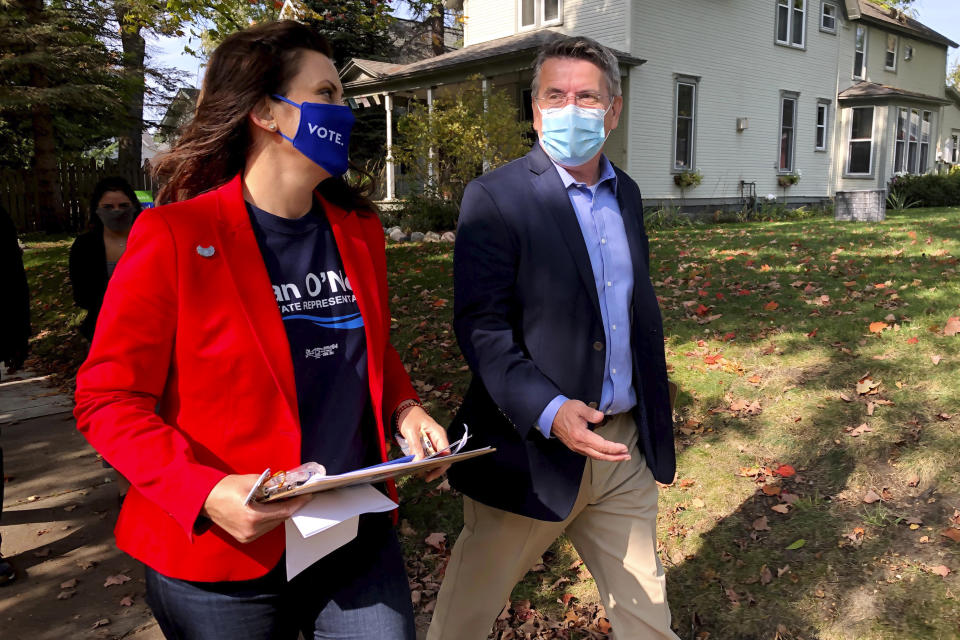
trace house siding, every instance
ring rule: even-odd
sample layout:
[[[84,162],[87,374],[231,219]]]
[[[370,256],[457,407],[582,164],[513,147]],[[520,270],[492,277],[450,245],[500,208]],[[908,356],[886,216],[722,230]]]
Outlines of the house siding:
[[[740,180],[756,183],[757,194],[783,196],[785,191],[777,185],[781,91],[798,92],[795,165],[803,174],[799,183],[785,190],[788,198],[823,198],[832,192],[831,152],[815,152],[816,105],[820,99],[830,100],[828,151],[835,140],[838,70],[852,67],[852,47],[838,47],[838,39],[846,39],[850,28],[838,18],[838,35],[819,31],[820,2],[808,0],[806,48],[802,50],[775,44],[775,3],[719,3],[703,0],[680,3],[665,3],[648,0],[634,4],[632,53],[648,62],[632,71],[629,104],[632,125],[629,172],[639,183],[648,202],[681,197],[680,190],[673,184],[672,161],[675,74],[700,77],[695,141],[696,167],[703,173],[703,184],[686,192],[686,200],[738,200]],[[738,134],[735,123],[739,117],[749,118],[749,127]]]
[[[464,11],[465,18],[464,35],[464,46],[467,46],[515,34],[517,30],[517,0],[465,0]]]
[[[889,71],[885,69],[887,37],[891,32],[868,24],[867,63],[866,80],[894,87],[899,89],[941,96],[946,71],[947,55],[947,47],[940,45],[916,40],[900,34],[898,46],[896,71]],[[845,69],[840,89],[843,90],[858,81],[852,78],[853,64],[851,59],[850,67]],[[913,56],[911,60],[904,60],[905,46],[913,47]],[[850,48],[854,46],[852,29],[848,44]]]
[[[924,108],[934,114],[928,167],[935,168],[938,149],[943,151],[953,130],[960,128],[960,108],[923,105],[906,100],[877,100],[874,116],[873,170],[868,178],[845,175],[848,154],[851,104],[838,102],[837,94],[859,81],[853,78],[856,25],[864,26],[868,34],[865,80],[938,97],[942,97],[948,49],[898,32],[897,71],[884,69],[888,29],[862,21],[844,19],[841,1],[837,1],[836,33],[820,31],[821,0],[807,0],[805,45],[801,50],[776,43],[776,0],[745,2],[630,0],[563,0],[563,23],[549,28],[563,33],[585,35],[647,61],[628,70],[625,85],[626,105],[620,128],[608,141],[608,153],[638,181],[648,206],[685,197],[686,204],[736,204],[740,199],[740,180],[755,183],[758,198],[770,194],[793,201],[825,199],[836,191],[883,187],[893,173],[896,106]],[[697,78],[695,166],[703,175],[702,184],[681,194],[673,179],[675,84],[678,76]],[[518,0],[466,0],[466,45],[517,33]],[[803,172],[799,183],[785,190],[777,185],[780,129],[780,102],[783,92],[797,93],[794,168]],[[829,103],[826,151],[815,151],[817,104]],[[748,118],[748,129],[737,132],[737,118]],[[907,46],[913,49],[912,60],[903,60]]]

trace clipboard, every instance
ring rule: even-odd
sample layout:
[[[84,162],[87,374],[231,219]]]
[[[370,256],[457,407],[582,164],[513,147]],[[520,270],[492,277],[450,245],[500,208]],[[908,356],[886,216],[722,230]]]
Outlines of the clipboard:
[[[488,447],[413,461],[411,455],[406,457],[342,474],[319,477],[302,485],[278,492],[266,498],[258,499],[258,502],[267,503],[302,495],[361,484],[371,484],[428,470],[437,467],[458,462],[494,452],[496,448]]]

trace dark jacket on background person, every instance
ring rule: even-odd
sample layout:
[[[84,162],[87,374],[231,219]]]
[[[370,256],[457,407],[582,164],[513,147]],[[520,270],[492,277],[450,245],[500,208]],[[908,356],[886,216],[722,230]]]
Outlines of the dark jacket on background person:
[[[80,325],[80,333],[91,341],[108,283],[105,247],[102,228],[93,228],[77,237],[70,251],[69,270],[74,299],[78,306],[88,311],[87,315]]]
[[[5,362],[9,368],[20,368],[27,354],[29,337],[31,333],[29,291],[16,229],[10,217],[4,209],[0,206],[0,298],[3,302],[4,310],[0,315],[0,361]]]
[[[462,199],[454,257],[455,300],[454,325],[459,344],[474,376],[449,431],[451,442],[461,437],[465,423],[472,435],[471,447],[494,446],[497,452],[453,465],[448,472],[452,486],[482,504],[540,520],[561,521],[569,515],[578,494],[586,459],[555,438],[545,438],[535,424],[543,409],[559,393],[595,408],[600,400],[603,379],[605,332],[588,251],[574,210],[560,176],[538,143],[529,154],[469,183]],[[627,174],[616,168],[618,198],[635,275],[631,308],[631,345],[637,406],[632,410],[639,431],[638,445],[656,481],[672,483],[676,464],[661,315],[649,273],[649,249],[639,188]]]

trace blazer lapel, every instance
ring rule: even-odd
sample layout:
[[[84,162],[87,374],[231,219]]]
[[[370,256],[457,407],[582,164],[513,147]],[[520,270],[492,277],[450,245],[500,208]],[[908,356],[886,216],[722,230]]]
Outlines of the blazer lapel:
[[[540,203],[542,211],[549,212],[558,227],[576,266],[584,286],[587,290],[598,318],[601,316],[598,294],[589,255],[578,220],[562,180],[549,158],[537,142],[527,157],[531,171],[535,174],[532,179],[533,189]]]
[[[249,219],[242,193],[241,175],[239,175],[218,190],[219,223],[217,227],[222,253],[229,270],[240,302],[240,306],[251,327],[255,342],[267,363],[274,379],[285,400],[293,423],[299,426],[295,378],[289,344],[267,271]]]
[[[642,250],[641,244],[644,233],[638,217],[643,214],[636,202],[625,197],[620,186],[621,180],[617,180],[617,199],[626,232],[632,262],[635,273],[645,273],[647,269]]]

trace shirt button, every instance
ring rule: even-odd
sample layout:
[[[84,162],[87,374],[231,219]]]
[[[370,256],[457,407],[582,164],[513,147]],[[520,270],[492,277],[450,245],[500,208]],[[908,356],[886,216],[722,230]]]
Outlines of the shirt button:
[[[611,287],[612,286],[612,282],[611,281],[607,281],[606,285],[607,287]]]
[[[604,348],[603,342],[597,341],[593,344],[593,348],[597,351],[602,351]]]
[[[616,330],[617,328],[615,324],[613,325],[612,326],[612,330]]]
[[[601,244],[606,244],[606,240],[605,238],[601,238],[601,241],[600,239]]]
[[[611,370],[612,374],[616,374],[617,372],[618,371],[614,368]]]

